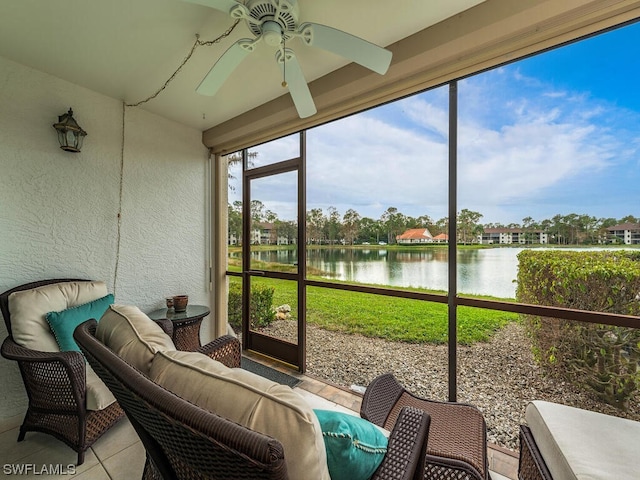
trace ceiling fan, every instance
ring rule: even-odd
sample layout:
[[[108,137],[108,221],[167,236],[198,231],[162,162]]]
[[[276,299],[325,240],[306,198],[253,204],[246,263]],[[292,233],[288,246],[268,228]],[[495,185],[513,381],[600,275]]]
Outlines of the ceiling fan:
[[[299,116],[303,118],[313,115],[317,112],[303,73],[293,50],[285,46],[290,39],[299,38],[304,45],[320,48],[341,56],[380,74],[385,74],[391,62],[392,52],[346,32],[330,27],[314,23],[298,24],[298,7],[297,0],[247,0],[245,4],[235,0],[183,0],[188,2],[207,6],[229,14],[232,19],[244,20],[255,38],[244,38],[237,41],[221,56],[195,90],[200,94],[213,96],[247,55],[253,52],[259,42],[264,41],[268,45],[276,49],[275,59],[283,74],[283,86],[288,87]]]

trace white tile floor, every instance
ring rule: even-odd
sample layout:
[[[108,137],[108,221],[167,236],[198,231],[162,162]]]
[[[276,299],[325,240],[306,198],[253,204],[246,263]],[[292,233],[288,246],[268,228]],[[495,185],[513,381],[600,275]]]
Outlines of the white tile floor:
[[[16,477],[27,479],[69,479],[96,480],[137,479],[141,478],[145,460],[144,449],[134,430],[126,419],[120,422],[102,437],[86,452],[84,464],[76,467],[77,454],[65,444],[51,436],[36,432],[28,432],[22,442],[17,442],[20,424],[22,420],[21,416],[4,421],[0,426],[0,463],[2,467],[2,476],[13,476],[12,472],[16,472]],[[18,475],[16,469],[27,469]],[[58,470],[59,474],[49,474],[48,472]]]

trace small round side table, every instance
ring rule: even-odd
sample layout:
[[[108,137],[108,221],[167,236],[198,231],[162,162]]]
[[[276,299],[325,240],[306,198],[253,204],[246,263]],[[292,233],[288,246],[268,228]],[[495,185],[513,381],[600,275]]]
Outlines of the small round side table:
[[[200,336],[200,328],[202,320],[205,316],[209,315],[210,311],[209,307],[198,305],[188,305],[186,311],[182,312],[175,312],[171,309],[162,308],[154,311],[147,315],[153,320],[170,319],[173,324],[173,341],[178,350],[187,351],[195,351],[201,347]]]

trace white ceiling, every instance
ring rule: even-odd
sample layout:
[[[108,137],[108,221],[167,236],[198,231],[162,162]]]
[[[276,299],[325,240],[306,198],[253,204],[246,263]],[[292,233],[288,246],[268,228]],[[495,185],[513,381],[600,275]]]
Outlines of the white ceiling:
[[[135,103],[153,94],[171,76],[188,54],[198,33],[202,40],[213,40],[232,25],[232,19],[217,10],[179,0],[0,0],[0,55],[12,60],[128,103]],[[167,88],[142,108],[203,131],[284,94],[279,71],[274,60],[274,51],[262,43],[235,71],[214,97],[199,96],[195,91],[196,86],[223,52],[239,38],[254,38],[242,21],[228,38],[215,45],[198,47],[193,56]],[[298,0],[300,14],[299,23],[314,22],[340,29],[382,46],[386,46],[477,4],[484,0]],[[334,54],[303,45],[295,38],[287,46],[295,50],[308,83],[348,63]]]

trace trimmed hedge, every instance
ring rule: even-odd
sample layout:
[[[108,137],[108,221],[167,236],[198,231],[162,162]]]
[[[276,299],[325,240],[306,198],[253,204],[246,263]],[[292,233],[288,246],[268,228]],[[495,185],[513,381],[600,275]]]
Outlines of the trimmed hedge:
[[[275,312],[273,308],[273,298],[275,290],[273,287],[258,285],[253,285],[251,293],[250,304],[250,310],[251,328],[258,328],[267,326],[273,322],[275,318]],[[241,329],[242,321],[242,283],[230,282],[229,286],[228,301],[228,319],[231,326],[237,330]]]
[[[518,302],[537,305],[556,306],[584,310],[640,316],[640,251],[557,251],[525,250],[518,255],[519,265],[516,298]],[[558,376],[583,388],[589,388],[602,400],[621,409],[627,409],[629,400],[637,394],[640,387],[640,317],[637,328],[618,327],[544,317],[524,316],[525,324],[534,344],[534,354],[547,373]]]

